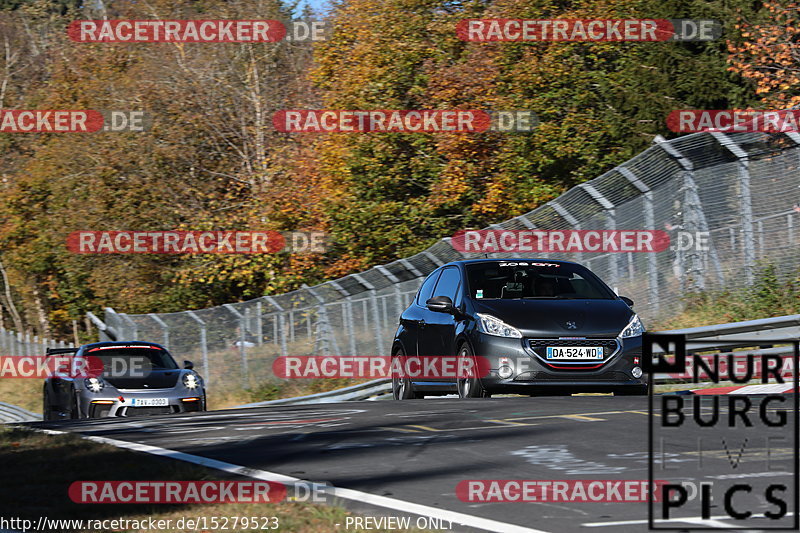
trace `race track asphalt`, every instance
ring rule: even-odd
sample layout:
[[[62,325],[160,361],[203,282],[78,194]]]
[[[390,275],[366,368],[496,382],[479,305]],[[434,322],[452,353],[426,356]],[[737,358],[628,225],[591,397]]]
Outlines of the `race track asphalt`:
[[[533,398],[449,399],[336,403],[232,410],[148,418],[35,423],[31,425],[148,445],[345,488],[548,532],[593,531],[602,532],[647,531],[648,503],[560,502],[494,503],[460,501],[455,488],[462,480],[648,480],[648,397],[574,396]],[[696,496],[657,527],[683,529],[705,525],[718,528],[747,527],[754,529],[793,524],[796,501],[796,432],[792,397],[783,407],[789,406],[788,425],[769,427],[758,416],[759,397],[754,397],[750,428],[735,419],[736,427],[729,428],[724,396],[719,426],[708,428],[693,424],[690,397],[684,396],[686,423],[681,427],[661,427],[659,415],[655,417],[655,479],[714,482],[709,522],[698,522],[700,496]],[[747,520],[738,521],[726,516],[723,493],[733,482],[753,486],[750,496],[741,492],[730,500],[739,509],[749,508],[755,514]],[[765,499],[766,485],[778,483],[788,487],[780,495],[788,504],[788,515],[779,520],[767,520],[762,513],[778,508]],[[402,513],[365,506],[366,513],[396,516]],[[467,519],[464,524],[453,524],[454,531],[479,529]],[[708,398],[700,412],[710,416],[712,403]],[[775,420],[776,403],[764,412]]]

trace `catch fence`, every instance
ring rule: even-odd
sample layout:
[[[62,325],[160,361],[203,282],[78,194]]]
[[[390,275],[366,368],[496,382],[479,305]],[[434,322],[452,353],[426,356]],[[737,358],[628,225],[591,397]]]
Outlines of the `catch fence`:
[[[621,165],[525,214],[485,229],[664,230],[676,237],[680,231],[687,234],[708,233],[708,248],[669,249],[658,253],[544,253],[537,257],[578,261],[594,271],[620,294],[632,298],[645,323],[680,310],[684,295],[697,291],[751,285],[760,265],[769,263],[784,273],[800,265],[798,246],[800,207],[800,134],[724,133],[714,132],[689,135],[668,141],[658,137],[650,148]],[[272,376],[271,363],[279,355],[333,354],[338,355],[388,354],[398,318],[427,274],[448,261],[480,257],[484,254],[460,253],[444,238],[421,253],[310,288],[201,310],[132,315],[106,308],[104,323],[98,320],[102,339],[147,340],[163,343],[180,358],[191,359],[212,385],[231,383],[251,387]],[[509,258],[519,254],[495,253],[490,257]]]

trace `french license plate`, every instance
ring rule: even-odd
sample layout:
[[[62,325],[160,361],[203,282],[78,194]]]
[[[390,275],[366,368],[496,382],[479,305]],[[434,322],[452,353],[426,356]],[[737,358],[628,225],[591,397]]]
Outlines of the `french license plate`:
[[[603,347],[547,347],[546,352],[546,358],[556,360],[603,360]]]
[[[131,401],[131,406],[138,407],[151,407],[168,406],[168,398],[132,398]]]

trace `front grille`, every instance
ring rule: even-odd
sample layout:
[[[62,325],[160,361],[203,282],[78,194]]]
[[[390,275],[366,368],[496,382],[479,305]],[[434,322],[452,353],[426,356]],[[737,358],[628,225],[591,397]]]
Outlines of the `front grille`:
[[[590,338],[586,339],[528,339],[530,348],[540,357],[546,360],[546,347],[550,346],[555,347],[584,347],[603,346],[604,361],[617,350],[618,345],[616,339],[602,338]]]
[[[161,407],[127,407],[125,411],[125,416],[150,416],[157,415],[170,414],[174,412],[172,406],[163,406]]]

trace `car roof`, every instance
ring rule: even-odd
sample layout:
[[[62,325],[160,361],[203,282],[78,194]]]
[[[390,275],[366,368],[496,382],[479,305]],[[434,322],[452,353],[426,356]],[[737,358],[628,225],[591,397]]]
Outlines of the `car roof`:
[[[488,258],[474,259],[453,261],[441,266],[443,267],[453,265],[463,265],[492,262],[542,262],[574,265],[581,266],[580,264],[572,261],[557,260],[532,257],[516,257],[512,258]]]

